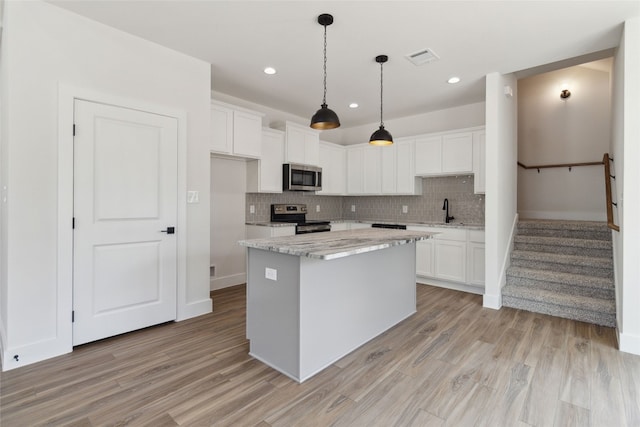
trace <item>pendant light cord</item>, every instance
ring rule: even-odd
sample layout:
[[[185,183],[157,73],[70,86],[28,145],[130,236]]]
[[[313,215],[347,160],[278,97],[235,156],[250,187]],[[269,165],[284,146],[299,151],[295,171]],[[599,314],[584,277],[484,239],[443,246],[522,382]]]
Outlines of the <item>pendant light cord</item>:
[[[323,51],[324,55],[323,69],[324,73],[323,84],[324,89],[323,96],[323,105],[326,105],[327,82],[327,25],[324,25],[324,47]]]
[[[380,126],[384,128],[383,117],[383,62],[380,63],[381,68],[380,87],[381,87],[380,96]]]

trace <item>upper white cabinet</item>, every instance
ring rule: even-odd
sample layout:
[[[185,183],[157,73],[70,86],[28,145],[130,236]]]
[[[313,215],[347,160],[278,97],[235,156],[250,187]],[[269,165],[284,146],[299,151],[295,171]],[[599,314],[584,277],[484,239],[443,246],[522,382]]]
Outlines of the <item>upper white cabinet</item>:
[[[435,137],[422,137],[416,138],[415,145],[415,173],[418,175],[434,175],[442,173],[442,136],[437,136]]]
[[[247,192],[255,192],[278,193],[282,193],[282,171],[284,144],[284,132],[267,128],[263,128],[262,133],[262,153],[260,159],[255,161],[247,162]]]
[[[474,183],[474,193],[479,194],[485,194],[486,158],[485,130],[479,131],[473,132],[473,161]]]
[[[215,153],[241,157],[254,158],[260,158],[261,154],[261,148],[262,114],[212,100],[210,112],[211,116],[210,124],[211,130],[210,152]]]
[[[395,194],[422,195],[422,178],[416,176],[415,169],[415,142],[412,138],[407,140],[399,140],[394,144],[396,153],[395,155],[396,163],[396,177]],[[384,167],[384,156],[383,158],[383,169]]]
[[[415,173],[418,175],[448,175],[473,172],[473,145],[472,132],[462,132],[458,133],[451,133],[439,135],[428,135],[416,138],[415,147]]]
[[[320,141],[319,154],[319,165],[322,169],[322,190],[316,193],[322,195],[344,195],[346,192],[346,181],[347,183],[346,173],[347,169],[346,164],[346,151],[344,147],[336,144]]]
[[[422,193],[421,178],[416,178],[414,170],[414,149],[413,140],[404,140],[389,146],[375,146],[367,144],[352,145],[347,147],[347,195],[387,195],[408,194],[413,195]]]
[[[284,159],[285,163],[293,163],[319,166],[320,161],[319,156],[319,131],[291,122],[286,121],[284,125],[285,137],[285,154]]]
[[[350,146],[346,148],[347,156],[347,193],[350,195],[364,194],[364,146],[360,145],[356,146]]]

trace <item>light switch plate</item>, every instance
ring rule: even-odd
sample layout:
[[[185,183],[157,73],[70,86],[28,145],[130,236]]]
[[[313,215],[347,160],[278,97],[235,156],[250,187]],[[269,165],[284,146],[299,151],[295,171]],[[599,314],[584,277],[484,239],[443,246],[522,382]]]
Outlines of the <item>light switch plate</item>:
[[[255,214],[255,205],[250,205],[250,214]]]
[[[406,214],[407,212],[408,214],[408,207],[407,205],[403,205],[402,208],[402,213]]]
[[[356,207],[355,205],[351,205],[351,212],[355,212],[356,211]]]
[[[199,191],[188,191],[187,194],[187,203],[193,204],[195,203],[199,203]]]
[[[320,212],[320,205],[316,205],[316,212]]]

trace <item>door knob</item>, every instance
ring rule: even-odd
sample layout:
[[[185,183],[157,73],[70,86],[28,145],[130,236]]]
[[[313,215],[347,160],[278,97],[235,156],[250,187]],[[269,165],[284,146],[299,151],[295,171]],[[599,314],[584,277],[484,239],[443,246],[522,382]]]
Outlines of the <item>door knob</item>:
[[[175,227],[167,227],[167,229],[165,230],[161,230],[161,232],[169,234],[174,234],[175,232]]]

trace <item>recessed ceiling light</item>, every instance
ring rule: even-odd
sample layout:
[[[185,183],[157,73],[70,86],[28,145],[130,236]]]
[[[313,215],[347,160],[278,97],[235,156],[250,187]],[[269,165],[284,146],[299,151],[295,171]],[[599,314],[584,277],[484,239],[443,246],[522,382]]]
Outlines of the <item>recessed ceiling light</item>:
[[[455,76],[450,78],[449,77],[448,82],[450,84],[455,84],[460,82],[460,78]]]
[[[267,67],[264,69],[264,73],[270,75],[276,74],[276,70],[274,68],[270,67]]]
[[[359,106],[359,104],[354,102],[355,103],[350,103],[349,106],[349,108],[353,108],[352,109],[360,107]]]

